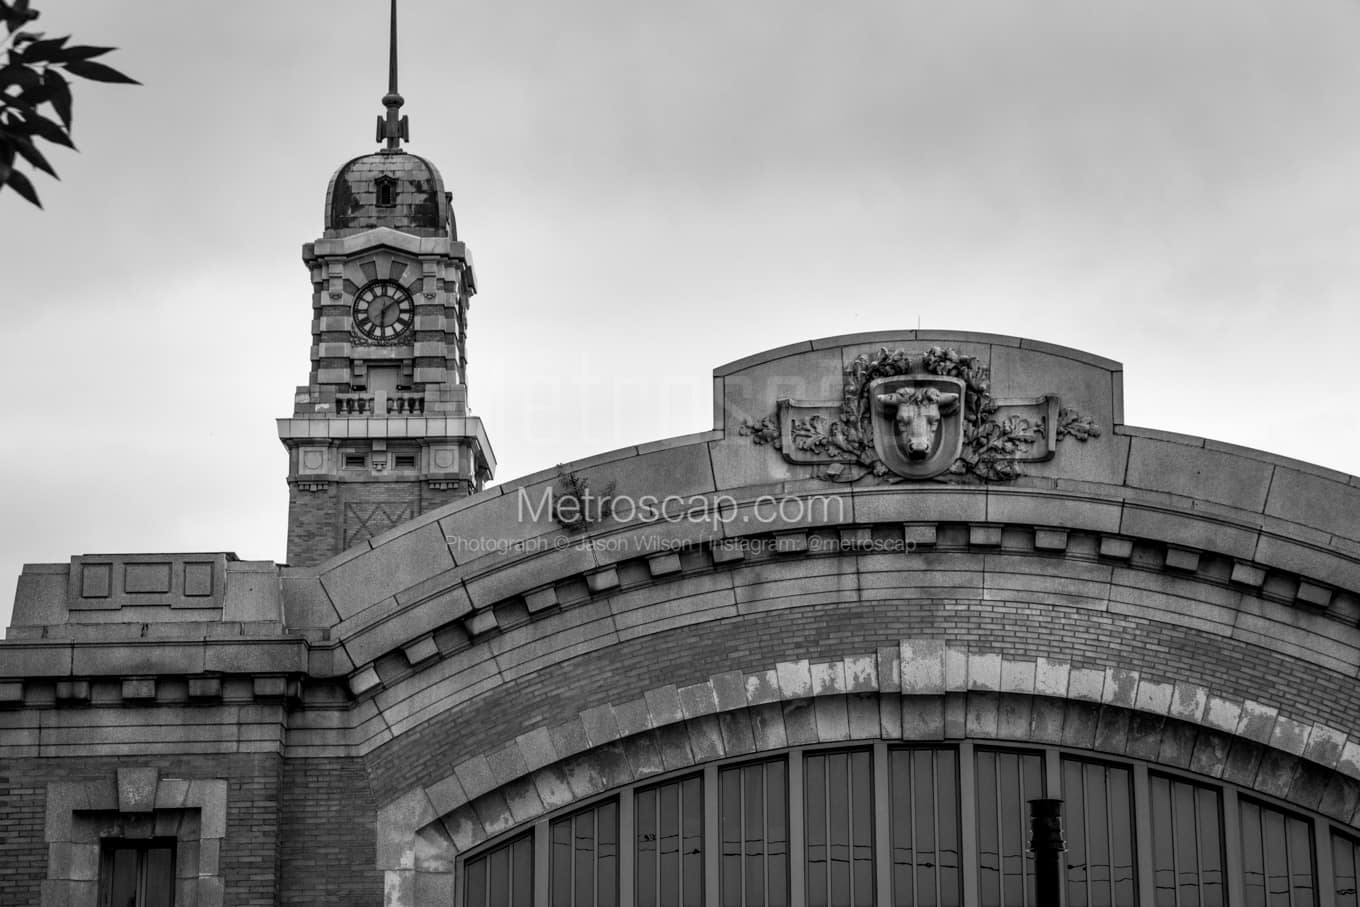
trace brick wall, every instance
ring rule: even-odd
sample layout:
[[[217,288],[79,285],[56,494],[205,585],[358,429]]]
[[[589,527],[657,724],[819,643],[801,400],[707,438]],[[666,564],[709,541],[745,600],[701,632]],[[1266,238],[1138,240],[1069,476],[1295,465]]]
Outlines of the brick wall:
[[[382,875],[374,869],[375,836],[374,817],[376,809],[361,760],[327,757],[323,759],[294,759],[284,769],[280,862],[282,880],[281,905],[376,905],[382,902]]]
[[[447,775],[450,766],[479,753],[490,753],[531,728],[554,725],[593,706],[640,697],[646,690],[667,684],[683,686],[732,669],[753,672],[793,658],[824,659],[869,652],[905,637],[939,637],[979,650],[1032,658],[1039,655],[1070,661],[1077,667],[1119,665],[1158,677],[1203,685],[1225,695],[1264,700],[1296,717],[1345,728],[1360,726],[1360,691],[1351,678],[1244,643],[1183,626],[1085,608],[960,599],[904,600],[810,606],[716,621],[651,635],[551,665],[429,720],[369,754],[367,762],[375,796],[379,804]]]
[[[41,882],[47,875],[48,849],[45,842],[46,786],[49,781],[91,781],[111,778],[119,766],[154,766],[166,777],[193,778],[224,778],[228,779],[227,828],[220,858],[221,874],[226,890],[225,905],[232,907],[271,907],[279,902],[279,808],[282,758],[274,753],[224,756],[131,757],[125,760],[95,757],[0,760],[0,907],[29,907],[40,903]]]
[[[296,566],[310,566],[321,563],[339,551],[339,508],[337,487],[332,483],[323,491],[303,491],[290,483],[287,543],[287,563]]]
[[[302,491],[292,484],[289,489],[289,519],[287,541],[287,562],[295,566],[314,566],[374,535],[387,531],[399,522],[410,519],[466,496],[465,488],[434,490],[422,481],[376,481],[331,483],[326,490],[314,492]],[[366,532],[360,524],[362,519],[369,519]],[[375,507],[384,507],[386,512],[373,512]]]

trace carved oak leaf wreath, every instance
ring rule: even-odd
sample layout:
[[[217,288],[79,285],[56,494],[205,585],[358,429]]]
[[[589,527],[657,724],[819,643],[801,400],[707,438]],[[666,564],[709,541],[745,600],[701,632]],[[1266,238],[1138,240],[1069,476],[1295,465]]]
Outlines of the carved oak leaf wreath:
[[[1024,456],[1046,432],[1045,420],[1012,415],[997,419],[998,406],[990,393],[990,370],[952,348],[932,347],[916,363],[906,351],[881,348],[876,355],[861,354],[845,367],[839,418],[832,421],[821,415],[790,419],[790,441],[797,450],[835,460],[820,470],[820,478],[850,484],[870,474],[885,482],[904,481],[884,464],[875,451],[871,403],[868,398],[868,386],[874,379],[924,373],[960,379],[965,383],[963,452],[947,471],[953,475],[972,475],[984,481],[1010,481],[1024,474],[1016,458]],[[1060,410],[1055,438],[1071,437],[1081,442],[1100,436],[1101,430],[1092,419],[1066,407]],[[753,422],[747,418],[739,428],[740,435],[751,437],[753,443],[784,449],[777,415]]]

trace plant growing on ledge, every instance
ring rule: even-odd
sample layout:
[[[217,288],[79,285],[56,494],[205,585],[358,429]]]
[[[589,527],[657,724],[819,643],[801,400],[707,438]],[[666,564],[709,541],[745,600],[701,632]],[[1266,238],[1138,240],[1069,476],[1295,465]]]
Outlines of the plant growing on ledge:
[[[72,119],[72,98],[67,75],[103,82],[137,84],[141,83],[94,59],[115,48],[67,44],[71,37],[45,38],[43,33],[20,30],[40,14],[29,6],[29,0],[0,0],[0,22],[5,25],[6,35],[0,42],[0,48],[7,48],[7,61],[0,69],[0,190],[7,186],[30,203],[41,208],[40,200],[29,176],[14,168],[18,158],[57,179],[57,173],[38,146],[40,140],[74,149],[70,134]],[[49,107],[60,123],[46,115]]]
[[[579,531],[593,523],[602,521],[611,517],[615,484],[611,482],[605,489],[602,495],[596,495],[590,489],[589,482],[577,473],[559,472],[557,487],[553,496],[552,511],[555,521],[568,531]]]

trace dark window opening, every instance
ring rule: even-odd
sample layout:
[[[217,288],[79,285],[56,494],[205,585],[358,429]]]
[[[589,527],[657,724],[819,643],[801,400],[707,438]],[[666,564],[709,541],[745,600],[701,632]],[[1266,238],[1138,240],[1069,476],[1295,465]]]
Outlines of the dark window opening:
[[[395,469],[414,469],[416,464],[416,456],[412,454],[410,455],[395,455],[394,460]]]
[[[635,907],[699,907],[703,902],[704,879],[703,856],[703,797],[701,776],[690,777],[640,790],[635,796]]]
[[[841,904],[865,907],[872,904],[874,895],[872,766],[868,749],[858,751],[808,754],[804,766],[807,904],[811,907],[830,907]]]
[[[1064,816],[1067,845],[1067,906],[1075,907],[1137,907],[1135,840],[1132,772],[1126,767],[1068,758],[1062,760],[1062,794],[1067,805]]]
[[[1296,905],[1311,905],[1316,903],[1317,892],[1311,823],[1305,819],[1244,798],[1239,801],[1239,808],[1242,842],[1243,876],[1247,907],[1274,907],[1279,904]]]
[[[105,840],[102,850],[99,883],[99,907],[174,907],[175,852],[174,838],[153,838],[135,841],[121,840]]]
[[[377,201],[377,206],[391,206],[395,205],[396,188],[395,180],[385,178],[381,178],[376,181]]]
[[[782,759],[723,768],[719,774],[720,879],[721,907],[786,907],[789,903],[789,820],[786,764]]]
[[[1029,892],[1033,891],[1033,857],[1028,850],[1028,799],[1045,797],[1043,763],[1041,754],[978,749],[975,755],[979,894],[981,907],[1033,907]]]
[[[611,801],[581,811],[551,823],[549,835],[550,844],[549,885],[551,907],[618,907],[618,808],[616,802]]]
[[[365,456],[361,454],[359,455],[350,455],[346,454],[344,458],[344,462],[345,468],[362,468],[366,465]]]
[[[891,795],[891,834],[893,907],[922,907],[926,906],[957,907],[962,904],[961,842],[957,754],[951,749],[892,749],[889,758],[889,779]]]
[[[1183,904],[1222,907],[1226,902],[1225,868],[1222,794],[1218,790],[1167,776],[1153,774],[1149,775],[1152,827],[1154,903],[1159,907],[1178,907]]]
[[[531,907],[533,894],[533,853],[532,834],[525,834],[466,863],[464,903],[467,907]]]

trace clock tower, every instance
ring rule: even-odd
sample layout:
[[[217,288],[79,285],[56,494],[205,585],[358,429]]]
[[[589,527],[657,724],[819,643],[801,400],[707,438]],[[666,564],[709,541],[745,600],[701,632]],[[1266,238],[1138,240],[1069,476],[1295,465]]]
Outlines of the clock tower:
[[[326,194],[323,237],[302,246],[313,288],[311,366],[308,384],[297,389],[293,417],[278,420],[280,438],[289,453],[289,514],[287,558],[294,565],[311,566],[423,513],[481,489],[494,473],[495,460],[480,421],[467,410],[467,317],[477,285],[469,250],[458,238],[450,197],[434,164],[401,148],[410,135],[396,76],[396,0],[392,1],[389,88],[377,129],[381,150],[346,161],[331,178]]]

